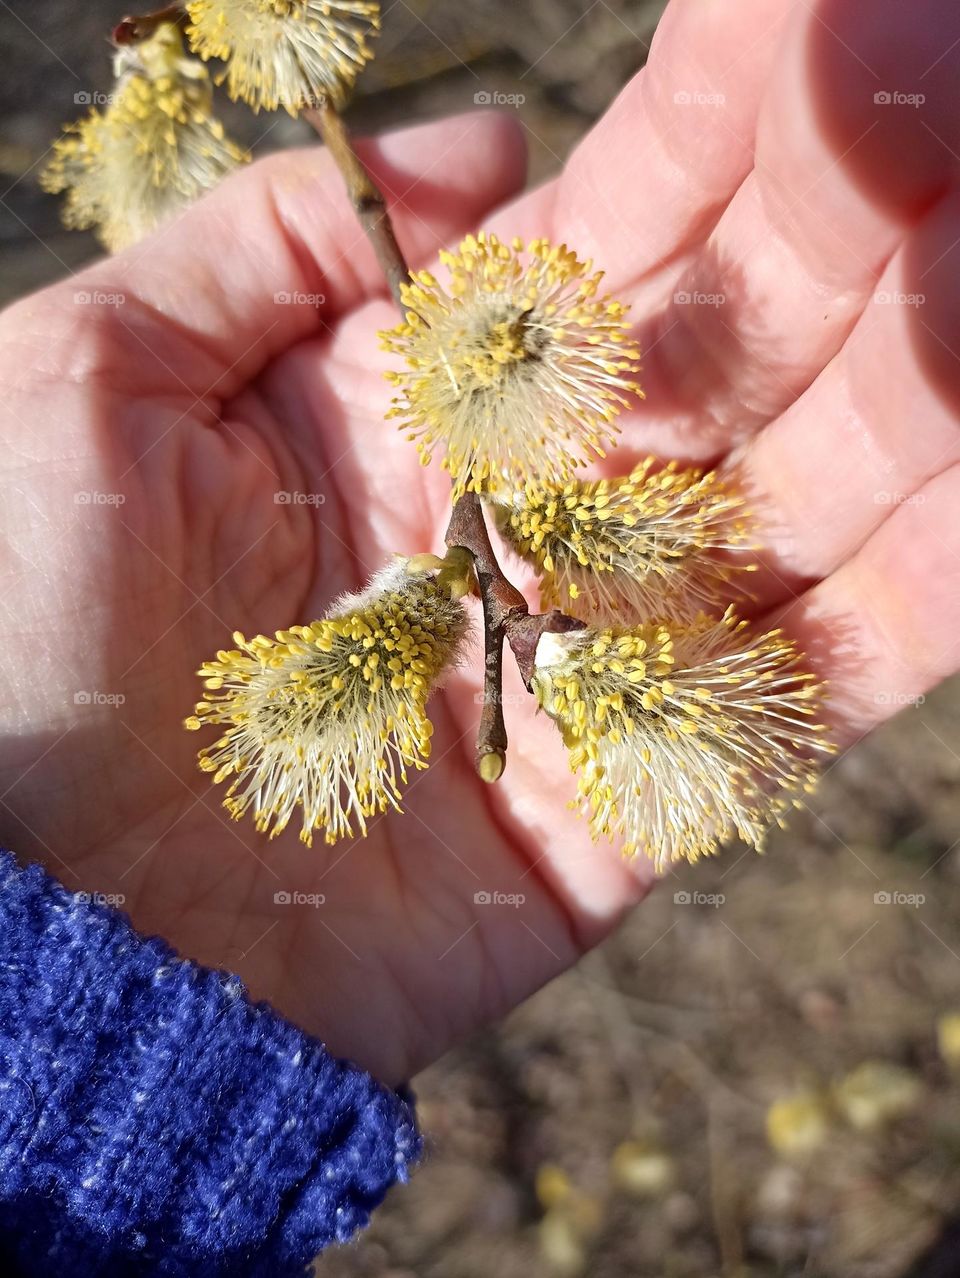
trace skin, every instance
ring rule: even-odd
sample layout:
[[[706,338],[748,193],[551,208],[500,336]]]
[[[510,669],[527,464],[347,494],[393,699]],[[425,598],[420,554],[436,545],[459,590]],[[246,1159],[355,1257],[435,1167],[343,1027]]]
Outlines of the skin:
[[[193,671],[240,627],[250,634],[316,618],[340,591],[355,588],[391,554],[439,549],[449,507],[446,478],[382,419],[390,397],[375,336],[395,314],[325,155],[315,149],[262,160],[149,240],[9,308],[0,319],[2,514],[0,839],[24,856],[38,857],[72,889],[121,895],[137,927],[164,935],[187,956],[237,971],[253,992],[391,1084],[407,1078],[481,1024],[499,1016],[609,933],[651,882],[564,810],[573,788],[559,740],[510,673],[505,693],[513,744],[503,782],[485,787],[471,769],[479,662],[476,648],[435,703],[435,764],[409,786],[405,816],[377,819],[368,839],[306,851],[292,831],[272,843],[227,817],[194,759],[200,740],[180,727],[200,691]],[[519,126],[485,111],[366,143],[365,156],[390,196],[400,240],[414,265],[430,265],[438,248],[482,224],[501,234],[563,239],[607,269],[610,290],[633,303],[649,398],[628,415],[613,474],[649,450],[723,465],[749,490],[765,545],[752,613],[785,625],[830,683],[835,736],[844,748],[958,667],[960,525],[959,199],[952,190],[960,148],[960,20],[952,0],[874,0],[868,22],[855,1],[673,0],[644,71],[629,85],[552,183],[503,207],[524,179]],[[523,893],[520,908],[475,903],[476,892]],[[323,906],[275,904],[279,891],[324,894]],[[922,106],[873,101],[883,90],[925,94]],[[123,305],[77,303],[77,293],[125,295]],[[724,295],[722,304],[677,302],[677,293]],[[317,494],[315,504],[277,503],[277,492]],[[278,305],[278,291],[325,298]],[[877,299],[922,293],[922,305]]]

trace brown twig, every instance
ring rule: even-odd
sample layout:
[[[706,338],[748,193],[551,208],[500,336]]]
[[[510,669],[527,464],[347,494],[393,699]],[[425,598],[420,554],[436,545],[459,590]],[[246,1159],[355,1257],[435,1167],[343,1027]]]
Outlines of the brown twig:
[[[186,12],[181,4],[175,3],[145,15],[125,17],[113,30],[112,41],[116,46],[125,46],[141,42],[154,34],[159,26],[169,23],[181,25],[186,22]]]
[[[447,546],[465,548],[472,554],[483,608],[484,624],[484,681],[482,710],[476,749],[477,768],[482,778],[493,783],[500,778],[505,768],[508,741],[502,706],[502,673],[503,645],[507,626],[511,619],[527,613],[527,604],[523,596],[502,573],[494,553],[478,497],[473,492],[462,496],[454,505],[446,536]]]
[[[546,632],[560,632],[581,628],[583,624],[556,611],[544,614],[530,614],[525,598],[503,573],[493,550],[479,497],[474,493],[466,493],[455,503],[446,534],[446,545],[467,549],[473,557],[483,609],[485,658],[483,704],[476,754],[478,771],[485,781],[497,781],[504,771],[508,741],[502,707],[502,656],[504,637],[510,645],[525,684],[529,688],[534,672],[534,659],[539,638]]]
[[[384,197],[355,151],[347,126],[336,109],[328,102],[318,108],[306,110],[302,113],[322,138],[344,179],[352,205],[383,270],[392,295],[401,309],[405,309],[399,286],[408,280],[409,270],[397,241]]]

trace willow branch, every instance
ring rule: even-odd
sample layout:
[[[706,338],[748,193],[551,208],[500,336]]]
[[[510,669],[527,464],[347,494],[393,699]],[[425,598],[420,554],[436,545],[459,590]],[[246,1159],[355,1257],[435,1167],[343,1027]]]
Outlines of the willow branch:
[[[455,503],[445,537],[447,546],[466,549],[473,557],[483,609],[485,650],[483,704],[476,756],[478,771],[485,781],[497,781],[504,771],[508,741],[502,707],[502,654],[504,637],[511,647],[525,685],[529,688],[533,677],[536,650],[540,637],[547,632],[559,632],[582,628],[583,624],[556,611],[543,614],[530,614],[524,595],[503,574],[492,546],[479,497],[474,493],[466,493]]]
[[[461,547],[472,553],[484,614],[484,678],[482,710],[476,749],[477,769],[483,779],[492,782],[498,780],[505,768],[508,741],[502,706],[502,667],[504,638],[510,618],[527,613],[525,598],[503,574],[495,557],[478,496],[468,492],[455,503],[446,535],[448,547]]]
[[[401,310],[405,309],[399,286],[408,280],[409,270],[398,244],[384,197],[355,151],[347,126],[336,109],[328,102],[319,108],[304,111],[303,115],[320,135],[344,179],[353,208],[385,274],[391,293]]]
[[[525,684],[529,689],[533,676],[535,652],[540,638],[546,632],[559,633],[582,629],[583,623],[556,610],[540,614],[531,614],[523,595],[504,574],[493,550],[479,497],[474,492],[462,495],[454,506],[446,534],[446,545],[466,548],[473,556],[485,614],[496,627],[502,630],[512,650]]]

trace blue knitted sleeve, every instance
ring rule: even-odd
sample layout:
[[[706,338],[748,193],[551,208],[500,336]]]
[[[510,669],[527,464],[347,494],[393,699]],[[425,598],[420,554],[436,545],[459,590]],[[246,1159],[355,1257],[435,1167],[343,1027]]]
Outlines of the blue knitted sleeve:
[[[284,1278],[302,1274],[325,1245],[350,1238],[420,1152],[411,1099],[384,1088],[358,1068],[331,1057],[323,1047],[265,1005],[252,1003],[237,978],[181,960],[164,941],[138,936],[123,914],[81,901],[34,865],[22,870],[8,853],[0,853],[0,1248],[1,1272],[28,1278],[73,1274],[89,1278]]]

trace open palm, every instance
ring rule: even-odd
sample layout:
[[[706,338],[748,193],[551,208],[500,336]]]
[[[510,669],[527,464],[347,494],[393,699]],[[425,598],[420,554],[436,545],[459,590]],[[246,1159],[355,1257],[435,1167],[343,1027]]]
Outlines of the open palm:
[[[556,731],[534,712],[514,673],[506,689],[513,740],[504,781],[488,788],[472,772],[478,661],[470,659],[434,703],[434,764],[408,787],[405,815],[377,818],[367,839],[307,851],[290,831],[271,843],[228,818],[194,760],[198,741],[179,726],[198,693],[194,669],[239,627],[248,633],[315,619],[339,592],[357,587],[391,555],[440,548],[450,488],[383,419],[388,396],[374,334],[394,316],[326,156],[318,151],[271,158],[239,176],[152,239],[8,310],[0,321],[4,476],[0,835],[12,847],[38,856],[72,888],[121,898],[141,930],[161,932],[188,956],[237,971],[256,994],[390,1082],[403,1080],[481,1022],[500,1014],[602,937],[648,884],[564,810],[572,788]],[[607,269],[610,289],[633,302],[645,355],[646,406],[627,417],[616,469],[648,451],[715,462],[734,471],[752,497],[767,548],[753,612],[780,617],[831,682],[838,737],[848,742],[957,667],[960,358],[956,354],[960,201],[950,191],[959,139],[955,78],[960,20],[944,0],[928,0],[931,48],[895,0],[877,0],[868,32],[859,29],[853,1],[745,0],[721,7],[674,0],[646,67],[554,182],[490,216],[491,230],[567,241]],[[367,148],[367,160],[390,195],[401,241],[414,264],[428,264],[440,245],[479,225],[522,181],[522,152],[512,125],[482,114],[392,136]]]

